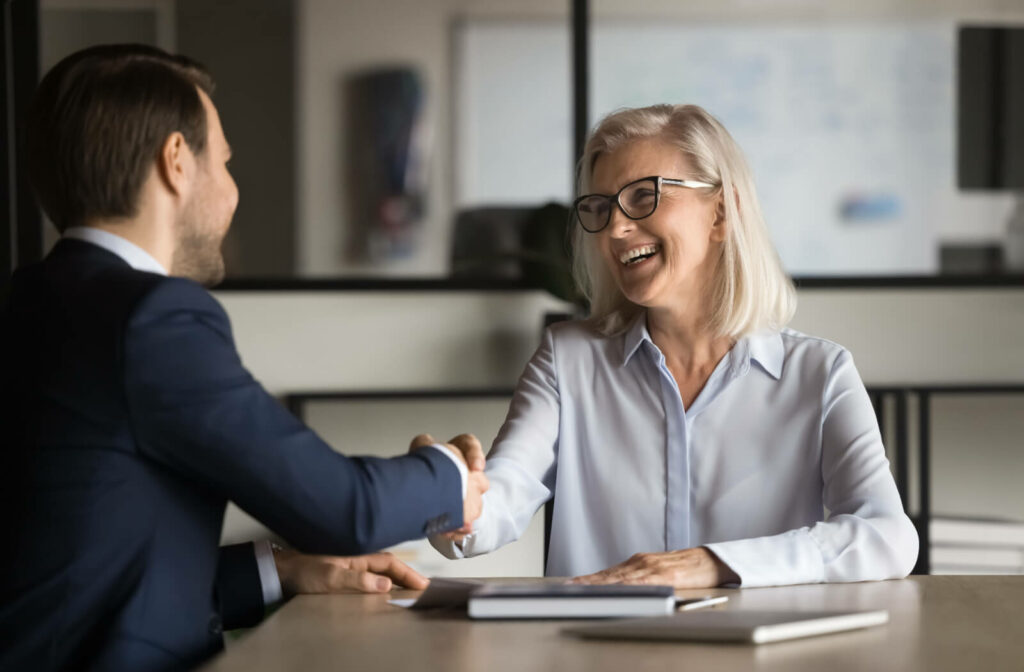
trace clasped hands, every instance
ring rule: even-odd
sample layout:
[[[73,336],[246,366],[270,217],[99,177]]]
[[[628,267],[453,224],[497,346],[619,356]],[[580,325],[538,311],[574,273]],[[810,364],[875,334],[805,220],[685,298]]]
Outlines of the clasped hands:
[[[309,555],[286,549],[278,549],[273,553],[284,596],[289,597],[298,594],[314,594],[353,591],[372,593],[389,592],[394,584],[414,590],[424,590],[429,583],[427,579],[388,552],[351,557],[320,555]],[[473,522],[482,514],[482,494],[488,490],[489,483],[484,473],[485,456],[480,442],[472,434],[461,434],[442,445],[467,466],[468,474],[464,501],[463,526],[446,534],[450,538],[460,540],[471,531]],[[430,435],[422,434],[414,438],[410,445],[410,453],[438,443]]]
[[[482,513],[482,495],[489,489],[489,481],[484,474],[485,456],[479,440],[473,434],[460,434],[443,445],[464,463],[468,469],[468,478],[464,505],[463,526],[442,535],[459,543],[472,530],[472,524]],[[410,452],[438,443],[428,434],[422,434],[415,437],[410,444]]]

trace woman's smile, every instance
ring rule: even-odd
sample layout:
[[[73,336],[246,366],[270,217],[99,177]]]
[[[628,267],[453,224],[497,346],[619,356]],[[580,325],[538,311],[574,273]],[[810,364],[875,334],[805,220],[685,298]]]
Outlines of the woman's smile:
[[[620,253],[619,260],[624,267],[633,268],[643,265],[649,260],[656,256],[661,251],[661,245],[654,243],[648,243],[640,245],[634,246]]]

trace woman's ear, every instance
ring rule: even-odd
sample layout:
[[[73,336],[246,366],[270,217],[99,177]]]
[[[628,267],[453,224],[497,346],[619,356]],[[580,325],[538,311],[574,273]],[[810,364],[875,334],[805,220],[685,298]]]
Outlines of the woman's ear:
[[[164,186],[176,196],[182,196],[186,195],[190,187],[195,168],[195,158],[182,133],[175,132],[168,136],[161,148],[157,161],[157,173]]]
[[[727,235],[727,228],[729,224],[724,206],[724,196],[721,192],[716,199],[716,218],[712,228],[711,239],[716,242],[724,242]],[[733,194],[735,202],[737,215],[741,213],[740,198],[738,192],[734,187]]]
[[[723,242],[726,238],[727,220],[724,205],[724,201],[723,197],[720,193],[716,199],[715,216],[711,231],[711,240],[714,242]]]

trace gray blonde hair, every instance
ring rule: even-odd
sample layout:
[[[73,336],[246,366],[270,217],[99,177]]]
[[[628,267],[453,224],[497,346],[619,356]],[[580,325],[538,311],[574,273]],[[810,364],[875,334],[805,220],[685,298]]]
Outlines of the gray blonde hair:
[[[629,108],[616,111],[604,118],[589,137],[577,168],[577,195],[588,193],[596,159],[632,141],[654,138],[673,144],[682,152],[694,173],[684,177],[717,185],[710,189],[701,189],[708,195],[721,194],[726,224],[726,236],[709,290],[712,309],[709,326],[715,334],[736,339],[762,329],[781,329],[789,322],[796,308],[796,295],[792,281],[784,271],[764,223],[750,171],[739,147],[721,123],[699,106],[662,104],[643,108]],[[590,303],[590,322],[601,334],[610,335],[623,331],[642,309],[625,298],[599,256],[594,235],[584,232],[577,223],[573,235],[573,272],[579,287]]]

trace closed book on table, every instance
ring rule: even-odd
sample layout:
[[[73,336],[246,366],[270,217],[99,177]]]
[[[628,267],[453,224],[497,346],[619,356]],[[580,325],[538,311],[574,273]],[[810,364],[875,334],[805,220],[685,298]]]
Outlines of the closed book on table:
[[[538,584],[516,585],[485,585],[473,590],[468,601],[468,616],[477,619],[575,619],[666,615],[673,613],[675,606],[674,588],[667,586],[589,585],[563,584]]]

